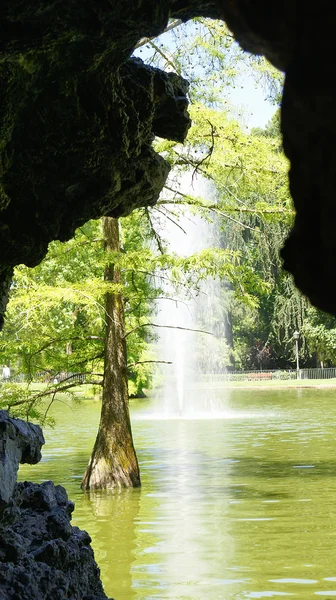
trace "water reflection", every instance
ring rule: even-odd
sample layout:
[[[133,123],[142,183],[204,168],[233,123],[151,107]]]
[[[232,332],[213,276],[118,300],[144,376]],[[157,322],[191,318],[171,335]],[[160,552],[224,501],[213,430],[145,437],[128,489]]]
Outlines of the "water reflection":
[[[90,531],[95,540],[95,551],[97,560],[101,566],[105,587],[117,590],[118,599],[125,600],[135,598],[136,594],[132,587],[132,566],[136,558],[136,549],[137,545],[136,534],[136,527],[140,504],[140,490],[124,490],[118,493],[104,492],[88,492],[83,495],[84,514],[89,517]],[[120,540],[124,541],[120,545]]]
[[[48,432],[43,464],[22,468],[22,477],[37,480],[51,478],[67,487],[70,497],[76,501],[75,524],[88,530],[92,538],[107,594],[118,600],[147,600],[167,598],[177,600],[222,600],[290,596],[300,599],[335,596],[336,592],[335,539],[336,451],[335,434],[336,412],[333,391],[302,390],[301,399],[296,390],[282,392],[276,391],[232,392],[230,400],[230,418],[207,420],[152,420],[144,416],[144,412],[150,415],[150,405],[137,404],[132,410],[134,434],[142,473],[143,490],[128,490],[117,493],[82,494],[78,486],[89,456],[99,419],[99,403],[88,402],[66,414],[63,407],[57,409],[58,428]]]

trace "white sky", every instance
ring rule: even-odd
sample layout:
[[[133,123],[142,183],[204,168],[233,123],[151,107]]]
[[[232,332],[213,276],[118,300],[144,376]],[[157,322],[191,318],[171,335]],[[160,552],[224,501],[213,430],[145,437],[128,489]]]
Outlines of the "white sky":
[[[244,121],[249,128],[258,127],[264,127],[276,111],[277,107],[265,99],[265,93],[261,86],[256,85],[256,84],[252,77],[245,77],[245,79],[228,94],[233,106],[235,106],[238,114],[241,113]]]

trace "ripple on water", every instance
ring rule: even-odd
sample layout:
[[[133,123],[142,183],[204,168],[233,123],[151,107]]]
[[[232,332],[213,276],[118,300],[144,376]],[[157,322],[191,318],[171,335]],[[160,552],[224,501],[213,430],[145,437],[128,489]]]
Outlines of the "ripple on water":
[[[273,583],[285,583],[304,584],[315,584],[319,582],[316,580],[311,579],[295,578],[282,578],[280,579],[270,579],[269,581]]]
[[[273,598],[271,597],[286,596],[292,596],[297,594],[295,594],[286,592],[268,591],[264,591],[260,592],[256,591],[257,592],[251,592],[245,595],[245,598],[256,598],[254,599],[268,597]]]
[[[194,412],[178,414],[180,413],[152,412],[154,413],[141,412],[133,413],[132,417],[132,421],[162,421],[187,420],[204,420],[208,421],[217,420],[231,420],[262,419],[270,416],[265,413],[256,412],[232,411],[224,411],[216,412]]]

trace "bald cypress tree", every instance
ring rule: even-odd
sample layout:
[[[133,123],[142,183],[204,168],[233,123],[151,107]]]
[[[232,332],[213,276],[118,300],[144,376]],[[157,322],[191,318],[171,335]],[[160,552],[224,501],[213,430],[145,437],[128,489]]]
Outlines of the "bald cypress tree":
[[[128,402],[127,361],[127,355],[125,334],[124,300],[121,293],[115,293],[107,292],[105,299],[105,316],[106,322],[103,389],[101,417],[97,436],[90,460],[82,481],[82,489],[125,487],[140,486],[140,476],[138,463],[133,443]],[[114,253],[120,251],[119,228],[118,220],[106,216],[103,220],[103,227],[106,249]],[[105,273],[105,280],[116,284],[121,283],[121,277],[120,270],[112,263],[107,266]]]

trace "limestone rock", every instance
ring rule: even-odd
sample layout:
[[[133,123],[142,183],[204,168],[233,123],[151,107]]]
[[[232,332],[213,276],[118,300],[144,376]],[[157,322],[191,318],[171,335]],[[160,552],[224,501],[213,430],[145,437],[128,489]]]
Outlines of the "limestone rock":
[[[44,443],[44,438],[40,427],[22,420],[10,418],[6,411],[0,411],[0,510],[11,500],[16,482],[19,463],[23,463],[36,464],[41,458],[41,448]]]

